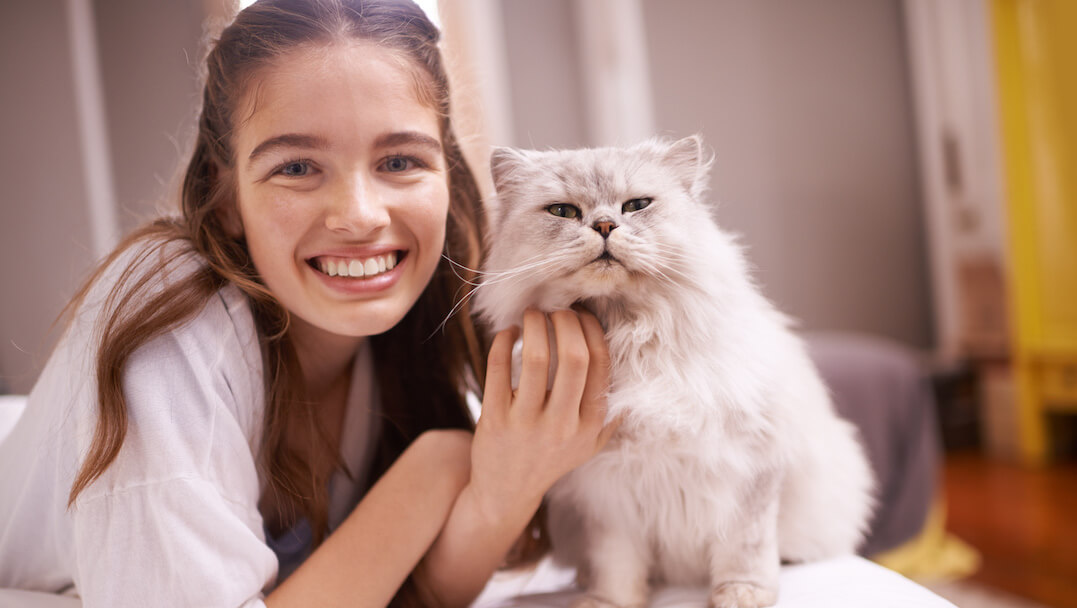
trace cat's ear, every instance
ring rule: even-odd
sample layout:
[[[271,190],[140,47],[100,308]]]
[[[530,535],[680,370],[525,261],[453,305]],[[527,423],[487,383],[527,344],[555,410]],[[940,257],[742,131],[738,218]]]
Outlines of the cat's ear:
[[[681,182],[686,191],[694,200],[700,200],[709,186],[709,173],[714,158],[704,149],[702,138],[698,133],[671,143],[664,155],[664,160]]]
[[[502,192],[518,179],[519,169],[526,163],[526,158],[523,153],[515,149],[506,147],[493,147],[490,159],[490,168],[495,188],[498,192]]]
[[[485,207],[492,225],[500,223],[504,213],[504,202],[512,197],[514,186],[522,181],[523,167],[526,162],[526,158],[523,152],[509,147],[493,147],[490,158],[490,169],[495,191],[495,195],[485,200]]]

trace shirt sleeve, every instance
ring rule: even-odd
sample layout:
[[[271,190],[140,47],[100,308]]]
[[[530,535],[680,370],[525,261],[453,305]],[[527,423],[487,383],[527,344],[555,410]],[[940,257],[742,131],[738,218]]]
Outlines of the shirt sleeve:
[[[277,557],[265,543],[262,519],[257,507],[260,490],[256,459],[263,408],[260,357],[252,326],[237,328],[227,300],[216,298],[190,324],[152,340],[134,353],[124,374],[124,391],[128,404],[128,430],[119,456],[100,478],[87,488],[70,510],[75,556],[75,584],[85,607],[203,606],[208,607],[264,606],[262,594],[272,586],[277,573]]]
[[[263,591],[275,578],[277,566],[275,557],[240,514],[242,507],[230,503],[211,482],[191,478],[165,481],[99,497],[79,507],[75,528],[75,541],[78,548],[78,588],[84,608],[165,606],[188,607],[264,607]]]

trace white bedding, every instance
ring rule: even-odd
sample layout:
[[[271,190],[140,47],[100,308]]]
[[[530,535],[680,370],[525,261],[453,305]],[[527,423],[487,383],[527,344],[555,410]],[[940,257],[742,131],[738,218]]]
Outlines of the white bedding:
[[[781,572],[778,608],[954,608],[953,604],[898,574],[859,557],[851,556],[816,563],[784,567]],[[559,569],[545,560],[534,571],[522,574],[502,573],[497,575],[474,604],[472,608],[566,608],[580,592],[571,590],[573,571]],[[705,608],[707,591],[701,588],[686,588],[668,587],[657,590],[650,603],[651,608]]]
[[[17,422],[25,407],[27,397],[23,395],[0,395],[0,441],[7,435]]]
[[[818,563],[784,567],[781,574],[779,601],[775,608],[954,608],[953,604],[905,578],[859,557],[845,557]],[[533,571],[524,574],[502,573],[497,575],[474,604],[473,608],[565,608],[578,593],[570,589],[573,572],[556,568],[545,560]],[[74,598],[10,590],[0,590],[0,608],[80,608],[80,602]],[[702,608],[706,606],[706,592],[700,588],[664,588],[657,591],[651,604],[652,608]]]

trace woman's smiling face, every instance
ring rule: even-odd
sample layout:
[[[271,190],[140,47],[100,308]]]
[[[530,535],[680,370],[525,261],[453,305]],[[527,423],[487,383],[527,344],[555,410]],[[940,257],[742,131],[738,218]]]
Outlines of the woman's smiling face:
[[[256,77],[240,109],[234,139],[238,220],[255,266],[273,295],[293,314],[297,326],[353,338],[383,333],[400,321],[422,293],[437,267],[443,248],[449,193],[437,111],[420,100],[417,70],[398,54],[371,44],[343,43],[293,50]]]

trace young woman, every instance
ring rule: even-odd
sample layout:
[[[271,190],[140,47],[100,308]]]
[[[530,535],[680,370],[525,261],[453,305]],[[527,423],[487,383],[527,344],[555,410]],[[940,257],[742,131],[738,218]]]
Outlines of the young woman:
[[[593,454],[610,434],[603,424],[608,358],[600,326],[588,313],[551,314],[559,365],[548,392],[549,349],[544,315],[528,312],[520,328],[496,335],[484,366],[484,343],[465,310],[444,321],[465,286],[447,260],[477,268],[481,228],[479,195],[450,126],[446,76],[436,47],[438,32],[408,0],[264,0],[241,12],[210,52],[196,146],[182,186],[182,217],[158,221],[129,238],[102,266],[71,305],[71,322],[31,395],[26,413],[0,449],[0,586],[79,594],[85,606],[383,606],[391,602],[462,607],[474,598],[528,525],[550,484]],[[483,378],[483,413],[473,436],[464,393]],[[510,347],[522,331],[525,361],[517,390],[510,387]]]

